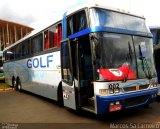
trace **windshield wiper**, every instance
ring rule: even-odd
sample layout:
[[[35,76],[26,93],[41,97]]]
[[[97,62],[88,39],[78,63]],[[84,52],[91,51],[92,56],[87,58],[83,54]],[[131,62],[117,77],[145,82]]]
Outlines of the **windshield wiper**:
[[[129,69],[130,65],[129,63],[132,63],[132,51],[131,46],[129,40],[128,42],[128,49],[129,51],[126,55],[126,61],[129,62],[128,65],[128,69],[126,75],[124,79],[124,82],[126,82],[128,78],[130,67]]]
[[[128,43],[128,49],[129,51],[126,56],[126,60],[128,63],[128,69],[126,75],[124,79],[124,82],[126,82],[128,78],[130,67],[130,63],[132,63],[132,50],[129,40]]]
[[[142,61],[142,68],[144,72],[148,79],[151,79],[152,78],[151,74],[151,70],[148,64],[147,60],[145,56],[143,56],[141,46],[139,45],[140,58]],[[144,66],[145,64],[148,72],[148,75],[145,71],[145,66]]]

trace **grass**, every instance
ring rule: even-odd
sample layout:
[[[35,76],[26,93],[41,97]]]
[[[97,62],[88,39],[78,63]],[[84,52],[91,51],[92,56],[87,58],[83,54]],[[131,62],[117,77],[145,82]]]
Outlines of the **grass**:
[[[4,89],[9,88],[11,87],[5,83],[1,82],[0,83],[0,89]]]

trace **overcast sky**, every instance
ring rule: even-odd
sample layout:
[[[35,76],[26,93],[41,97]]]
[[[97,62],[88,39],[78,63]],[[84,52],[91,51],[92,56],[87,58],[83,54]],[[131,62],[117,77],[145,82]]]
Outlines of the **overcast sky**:
[[[146,19],[147,23],[147,25],[151,26],[160,25],[160,19],[159,14],[160,10],[159,8],[160,4],[160,0],[0,0],[0,19],[4,19],[20,23],[25,25],[30,26],[36,29],[40,29],[41,28],[46,27],[61,19],[63,15],[63,14],[68,8],[72,8],[74,6],[88,2],[92,2],[94,1],[104,5],[110,6],[111,7],[124,9],[132,12],[139,15],[143,15]]]

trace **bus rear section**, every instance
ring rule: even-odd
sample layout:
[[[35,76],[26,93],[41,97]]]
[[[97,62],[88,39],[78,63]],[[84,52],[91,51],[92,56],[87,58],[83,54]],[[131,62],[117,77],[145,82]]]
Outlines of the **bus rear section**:
[[[129,14],[119,12],[96,6],[87,8],[83,8],[70,14],[65,13],[62,21],[63,29],[63,40],[61,43],[61,60],[62,82],[63,96],[64,106],[74,109],[83,109],[98,114],[106,114],[106,113],[144,105],[148,105],[155,100],[158,91],[157,88],[157,77],[154,65],[153,55],[152,36],[146,27],[144,18]],[[115,24],[112,20],[121,22],[121,24]]]

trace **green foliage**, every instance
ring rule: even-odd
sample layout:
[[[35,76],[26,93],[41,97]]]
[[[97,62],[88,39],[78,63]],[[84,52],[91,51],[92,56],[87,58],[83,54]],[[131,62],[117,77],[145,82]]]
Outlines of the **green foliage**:
[[[0,82],[0,89],[4,89],[9,88],[11,87],[5,83]]]

